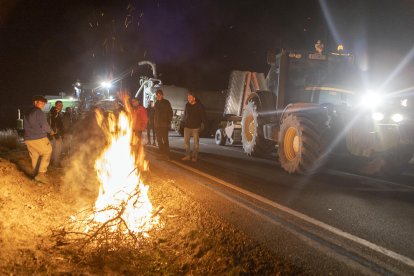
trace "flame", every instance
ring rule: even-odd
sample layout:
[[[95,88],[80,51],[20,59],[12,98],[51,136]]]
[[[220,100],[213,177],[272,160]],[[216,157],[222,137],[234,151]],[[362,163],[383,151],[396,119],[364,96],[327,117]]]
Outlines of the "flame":
[[[118,117],[111,113],[104,119],[102,112],[97,112],[97,121],[106,134],[108,144],[101,154],[95,162],[95,169],[100,182],[99,194],[94,206],[93,221],[101,223],[118,219],[124,222],[130,231],[137,233],[146,232],[152,228],[157,222],[158,218],[153,216],[153,207],[148,196],[148,186],[144,185],[140,177],[140,169],[145,171],[148,167],[148,163],[144,158],[142,147],[135,141],[131,125],[132,121],[125,112],[121,112]],[[115,231],[119,229],[119,223],[111,226],[111,230]]]

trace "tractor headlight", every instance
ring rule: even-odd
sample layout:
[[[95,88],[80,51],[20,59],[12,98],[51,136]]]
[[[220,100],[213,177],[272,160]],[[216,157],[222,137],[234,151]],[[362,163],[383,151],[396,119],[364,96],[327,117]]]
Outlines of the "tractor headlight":
[[[376,112],[372,114],[372,119],[375,121],[380,121],[384,119],[384,114],[380,112]]]
[[[391,116],[392,121],[396,123],[398,123],[402,121],[404,120],[402,119],[404,119],[402,115],[398,113],[394,114]]]
[[[359,104],[363,107],[369,109],[374,109],[379,106],[382,102],[382,100],[383,100],[381,95],[377,93],[373,93],[372,92],[368,93],[362,97]]]

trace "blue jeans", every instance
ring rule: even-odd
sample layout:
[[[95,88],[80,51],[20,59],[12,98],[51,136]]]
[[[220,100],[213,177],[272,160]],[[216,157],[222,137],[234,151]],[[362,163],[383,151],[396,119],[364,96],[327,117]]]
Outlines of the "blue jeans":
[[[186,152],[186,156],[190,157],[191,150],[190,145],[190,139],[192,135],[193,137],[193,147],[192,156],[193,158],[197,158],[199,149],[199,128],[193,129],[188,128],[184,128],[184,143]]]
[[[54,137],[51,139],[52,149],[52,164],[56,166],[60,165],[60,161],[63,147],[63,142],[62,137]]]

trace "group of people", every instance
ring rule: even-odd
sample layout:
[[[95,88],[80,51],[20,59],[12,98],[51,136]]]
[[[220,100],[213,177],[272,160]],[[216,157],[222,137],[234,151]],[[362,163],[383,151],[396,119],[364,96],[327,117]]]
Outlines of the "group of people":
[[[132,129],[136,138],[141,144],[142,138],[142,134],[146,129],[147,133],[147,144],[151,145],[151,139],[152,141],[152,145],[156,146],[156,140],[163,153],[169,150],[168,139],[164,138],[168,136],[168,132],[171,122],[173,114],[172,108],[170,102],[163,98],[163,91],[159,89],[156,93],[157,100],[155,104],[152,99],[146,109],[142,106],[137,98],[132,98],[130,101],[130,110],[132,121]],[[151,131],[152,133],[152,140],[151,137]]]
[[[199,135],[202,123],[206,124],[207,122],[205,111],[203,106],[197,99],[195,95],[192,91],[189,91],[187,97],[188,102],[186,104],[183,118],[184,132],[184,139],[185,155],[182,159],[184,162],[189,160],[196,162],[198,157],[199,147]],[[168,132],[170,128],[173,114],[170,102],[164,98],[163,90],[158,90],[156,93],[157,100],[154,109],[154,125],[158,143],[160,151],[165,157],[169,158],[169,147]],[[193,149],[191,150],[190,140],[193,136]]]
[[[50,116],[48,120],[43,110],[47,102],[46,98],[42,96],[34,96],[32,100],[33,104],[33,108],[25,115],[24,120],[25,133],[24,136],[28,151],[32,161],[33,173],[36,181],[43,183],[49,183],[46,174],[50,161],[52,161],[52,166],[61,167],[60,159],[63,150],[70,145],[71,135],[70,130],[73,122],[72,115],[72,110],[69,106],[63,114],[63,105],[62,101],[56,101],[54,106],[50,109]],[[133,131],[140,144],[143,130],[147,130],[147,138],[148,144],[151,144],[151,131],[152,133],[152,145],[156,145],[155,142],[156,139],[161,155],[166,158],[169,159],[170,151],[168,133],[170,128],[173,115],[173,111],[170,102],[164,98],[164,92],[160,89],[156,91],[156,102],[151,101],[149,106],[146,109],[140,104],[138,99],[131,99],[131,111]],[[194,93],[189,91],[185,108],[183,121],[184,125],[184,136],[185,156],[181,159],[185,161],[190,160],[197,162],[199,147],[199,133],[202,123],[206,123],[206,117],[203,106],[197,99]],[[194,141],[193,149],[191,151],[190,143],[191,135]]]

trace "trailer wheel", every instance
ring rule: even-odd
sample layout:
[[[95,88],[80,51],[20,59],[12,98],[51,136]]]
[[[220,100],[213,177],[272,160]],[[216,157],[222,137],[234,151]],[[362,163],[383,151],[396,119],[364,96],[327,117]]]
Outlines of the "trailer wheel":
[[[226,137],[223,129],[220,128],[219,130],[218,128],[215,134],[215,142],[217,145],[224,146],[226,143],[227,138]]]
[[[184,123],[182,121],[182,116],[178,116],[174,118],[173,117],[172,123],[172,127],[174,131],[178,134],[183,137],[184,135]]]
[[[242,142],[244,151],[249,155],[263,155],[271,153],[275,147],[274,143],[265,139],[262,134],[262,129],[258,122],[259,118],[258,111],[258,106],[257,102],[252,100],[248,102],[243,111],[242,118]]]
[[[278,140],[278,150],[279,160],[283,169],[290,173],[308,174],[316,172],[323,164],[325,159],[322,155],[321,144],[321,136],[317,129],[316,125],[308,117],[290,114],[283,121],[280,130]]]

